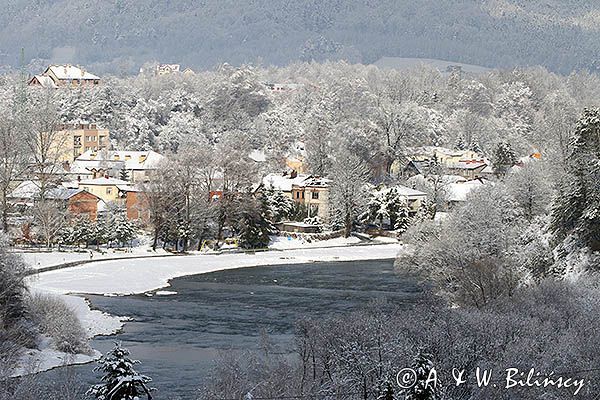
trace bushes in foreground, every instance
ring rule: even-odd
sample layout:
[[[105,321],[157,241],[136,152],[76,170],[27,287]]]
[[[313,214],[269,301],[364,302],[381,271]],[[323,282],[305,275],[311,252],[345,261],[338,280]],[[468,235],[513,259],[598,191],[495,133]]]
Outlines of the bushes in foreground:
[[[52,339],[54,347],[58,350],[66,353],[75,354],[86,353],[90,352],[90,348],[87,342],[87,335],[75,313],[67,304],[58,297],[50,294],[36,293],[30,295],[29,304],[32,320],[38,328],[41,334],[48,336]]]
[[[558,376],[581,379],[590,382],[600,382],[600,374],[594,362],[600,358],[600,281],[587,277],[592,283],[578,283],[545,281],[534,287],[517,289],[511,298],[502,298],[480,308],[449,308],[442,304],[420,304],[408,309],[381,302],[371,304],[364,310],[340,317],[320,320],[304,320],[297,323],[295,357],[284,358],[272,352],[270,357],[261,356],[258,363],[256,357],[226,357],[221,360],[209,385],[204,392],[204,398],[242,398],[251,390],[254,397],[307,396],[318,399],[404,399],[404,394],[396,383],[396,374],[403,368],[413,365],[415,356],[422,351],[428,353],[438,374],[439,399],[540,399],[558,400],[573,396],[573,388],[537,388],[521,387],[502,390],[493,386],[478,388],[474,376],[477,367],[494,370],[499,381],[507,368],[518,368],[526,373],[533,367],[542,374],[554,372]],[[469,382],[459,387],[455,387],[452,368],[464,369]],[[593,385],[586,384],[579,394],[580,398],[589,398],[594,389]]]

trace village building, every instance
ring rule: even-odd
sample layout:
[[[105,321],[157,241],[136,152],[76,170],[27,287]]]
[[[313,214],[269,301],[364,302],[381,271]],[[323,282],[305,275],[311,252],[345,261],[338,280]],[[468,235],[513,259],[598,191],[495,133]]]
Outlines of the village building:
[[[129,181],[128,183],[145,183],[150,181],[152,174],[166,158],[160,154],[153,151],[98,151],[88,150],[80,156],[72,163],[71,168],[73,171],[70,176],[91,176],[91,178],[99,178],[107,176]]]
[[[77,187],[97,196],[108,204],[113,203],[121,206],[125,205],[126,192],[131,189],[130,182],[118,179],[107,177],[99,177],[101,178],[90,179],[77,182]]]
[[[87,218],[93,221],[97,219],[99,214],[103,212],[106,208],[106,203],[99,197],[83,189],[62,187],[56,187],[48,188],[44,196],[46,200],[54,203],[54,207],[65,211],[71,216],[77,217],[82,216]],[[41,188],[39,182],[29,181],[24,181],[15,188],[8,197],[11,204],[23,210],[34,207],[40,199],[41,195]]]
[[[149,225],[151,216],[149,200],[147,194],[138,188],[132,187],[126,189],[125,196],[125,207],[127,219],[131,221],[136,221],[143,225]]]
[[[485,179],[482,178],[471,180],[462,179],[458,179],[453,182],[447,184],[444,188],[446,195],[446,199],[448,208],[451,209],[460,204],[467,202],[470,193],[483,187],[493,185],[493,183]]]
[[[54,150],[58,156],[56,161],[71,163],[86,151],[96,151],[108,150],[110,147],[110,135],[108,130],[100,128],[95,124],[91,123],[80,123],[76,124],[69,124],[59,125],[55,132],[46,135],[51,135],[51,139]]]
[[[42,74],[33,76],[28,83],[31,86],[40,86],[46,88],[71,87],[77,87],[94,86],[100,84],[100,77],[86,71],[82,68],[78,66],[74,66],[69,64],[63,65],[50,65]]]
[[[407,159],[404,161],[396,161],[392,164],[391,171],[392,175],[400,178],[407,179],[413,176],[418,175],[426,176],[432,173],[432,168],[437,165],[441,167],[446,173],[451,174],[460,175],[467,179],[476,179],[481,177],[485,174],[484,169],[490,164],[477,153],[471,150],[455,150],[434,146],[425,146],[423,147],[411,148],[407,149]]]
[[[180,71],[180,64],[159,64],[156,66],[155,75],[157,76],[168,75],[174,73],[179,73]]]
[[[89,192],[101,198],[106,204],[114,206],[126,215],[127,219],[137,221],[146,226],[150,221],[150,215],[149,200],[146,193],[143,190],[127,181],[113,178],[103,177],[77,182],[78,188]]]
[[[396,185],[389,188],[394,188],[399,195],[405,199],[408,209],[409,215],[415,215],[421,208],[424,202],[427,198],[427,194],[418,190],[410,188],[406,186],[400,185]]]
[[[485,168],[487,167],[487,163],[483,160],[464,160],[447,164],[446,167],[449,173],[461,176],[468,180],[477,179],[483,177]]]
[[[324,221],[329,221],[329,188],[331,181],[330,179],[314,176],[310,176],[300,182],[292,184],[292,199],[296,202],[305,205],[307,208],[307,218],[317,217]]]
[[[329,186],[332,180],[325,178],[304,174],[299,174],[293,171],[282,174],[277,174],[273,173],[265,176],[262,181],[262,188],[269,190],[274,190],[283,193],[286,197],[291,198],[294,202],[302,204],[307,207],[307,218],[318,217],[327,222],[329,215]]]

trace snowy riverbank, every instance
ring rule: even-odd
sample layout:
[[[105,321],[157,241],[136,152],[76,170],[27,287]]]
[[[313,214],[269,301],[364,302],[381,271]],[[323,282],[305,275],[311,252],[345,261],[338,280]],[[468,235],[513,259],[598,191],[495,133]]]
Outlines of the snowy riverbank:
[[[88,332],[89,337],[114,334],[122,327],[127,318],[111,316],[96,310],[91,310],[85,299],[71,294],[129,295],[149,292],[168,287],[171,279],[183,276],[205,273],[221,270],[256,266],[335,261],[350,261],[395,258],[402,246],[395,243],[377,245],[318,248],[309,248],[252,253],[210,254],[194,255],[179,257],[160,257],[140,259],[125,259],[110,261],[100,261],[74,267],[45,272],[27,278],[31,290],[53,293],[61,296],[76,312]],[[39,372],[70,363],[83,363],[91,361],[100,355],[97,352],[91,355],[77,355],[73,359],[44,345],[43,351],[31,351],[22,361],[23,368],[18,373]],[[27,368],[32,365],[36,365],[34,372]]]

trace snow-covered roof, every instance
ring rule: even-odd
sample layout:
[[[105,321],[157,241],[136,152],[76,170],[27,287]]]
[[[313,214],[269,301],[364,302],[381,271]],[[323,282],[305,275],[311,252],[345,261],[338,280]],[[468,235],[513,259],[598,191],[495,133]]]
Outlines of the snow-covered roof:
[[[484,168],[488,165],[482,160],[460,160],[462,161],[451,163],[450,163],[446,166],[450,169],[464,169],[468,170],[475,169],[482,167]]]
[[[256,162],[265,162],[266,160],[266,156],[263,150],[252,150],[248,156],[251,159]]]
[[[442,182],[447,184],[454,183],[467,182],[467,179],[461,176],[457,175],[443,175],[441,178]]]
[[[45,74],[49,71],[55,75],[57,79],[62,80],[99,80],[100,78],[95,75],[90,73],[79,67],[66,64],[68,65],[53,65],[49,66]]]
[[[412,197],[426,197],[427,195],[426,193],[401,185],[396,185],[392,187],[402,196],[405,196],[409,198]]]
[[[448,201],[457,202],[463,202],[467,200],[467,196],[471,191],[483,187],[490,182],[480,179],[476,179],[469,181],[452,183],[446,186],[447,198]]]
[[[293,186],[304,187],[328,187],[333,180],[327,178],[305,174],[298,174],[294,177],[290,174],[277,174],[271,173],[263,178],[262,183],[265,188],[270,189],[288,192],[291,192]]]
[[[9,196],[10,198],[17,199],[25,199],[32,200],[38,196],[41,190],[40,183],[29,180],[28,181],[24,181],[20,184],[15,189]],[[84,191],[83,189],[65,185],[57,187],[49,188],[48,187],[45,198],[55,200],[67,200],[75,195]]]
[[[43,75],[34,75],[30,82],[34,80],[37,80],[42,87],[47,88],[54,88],[54,89],[58,87],[50,77]]]
[[[83,189],[73,189],[61,187],[49,189],[47,197],[50,199],[62,200],[66,200],[84,191]]]
[[[35,197],[39,193],[40,189],[39,183],[29,180],[27,180],[22,182],[9,194],[9,198],[31,199]]]
[[[117,187],[120,191],[127,192],[141,192],[143,191],[139,188],[135,186],[129,184],[127,185],[117,185]]]
[[[97,169],[100,168],[115,167],[119,169],[123,168],[129,170],[145,170],[156,169],[165,158],[160,154],[153,151],[96,151],[88,150],[78,157],[73,163],[74,166],[81,167],[88,169],[93,168]]]
[[[328,187],[332,181],[332,180],[327,178],[315,176],[310,176],[310,177],[306,179],[297,186],[309,187],[307,186],[314,187]]]
[[[310,177],[310,175],[302,174],[298,174],[296,177],[292,178],[290,174],[283,175],[281,174],[272,173],[265,176],[262,181],[263,185],[268,189],[271,189],[280,191],[291,192],[292,188],[292,185],[299,185],[305,180]]]

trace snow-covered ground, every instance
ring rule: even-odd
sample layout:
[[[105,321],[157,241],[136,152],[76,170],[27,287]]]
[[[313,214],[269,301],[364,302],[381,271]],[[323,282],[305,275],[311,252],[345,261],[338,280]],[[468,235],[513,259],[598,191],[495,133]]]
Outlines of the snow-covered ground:
[[[327,247],[346,246],[361,243],[360,239],[356,237],[343,238],[343,237],[325,240],[315,240],[310,242],[304,239],[280,236],[272,236],[269,247],[273,249],[291,249],[306,248]]]
[[[401,245],[397,243],[361,246],[333,247],[347,245],[354,240],[343,240],[333,239],[314,243],[322,245],[329,241],[330,247],[310,248],[306,245],[301,249],[252,253],[208,254],[177,257],[158,257],[150,259],[127,259],[108,261],[99,261],[74,267],[45,272],[27,278],[31,291],[43,291],[61,296],[75,311],[90,336],[115,334],[122,326],[127,317],[111,316],[91,308],[83,297],[68,295],[72,293],[86,294],[124,295],[154,291],[169,286],[169,280],[178,277],[229,269],[266,265],[288,264],[327,261],[347,261],[394,258],[401,249]],[[20,367],[16,369],[15,375],[38,372],[68,364],[91,362],[100,355],[96,350],[90,355],[81,355],[70,356],[57,351],[47,341],[41,344],[40,349],[28,352],[21,361]],[[40,258],[39,264],[43,266],[51,265],[56,259],[48,258]],[[155,295],[177,295],[174,291],[158,290]],[[37,258],[29,258],[28,262],[35,261]]]
[[[117,258],[122,258],[156,256],[164,256],[170,254],[160,248],[153,252],[148,246],[133,247],[124,251],[119,251],[115,249],[104,249],[100,252],[90,249],[86,251],[78,252],[57,252],[17,252],[32,268],[37,269],[73,262],[91,260],[97,260]]]

